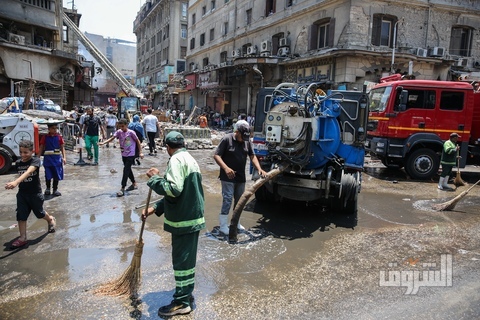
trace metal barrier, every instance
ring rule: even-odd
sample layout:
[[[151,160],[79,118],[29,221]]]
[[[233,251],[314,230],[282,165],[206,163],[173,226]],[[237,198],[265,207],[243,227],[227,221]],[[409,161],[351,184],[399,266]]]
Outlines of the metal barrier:
[[[65,149],[73,152],[77,144],[77,139],[78,135],[80,132],[80,127],[79,125],[75,123],[70,123],[64,122],[59,125],[59,130],[63,138],[64,142]]]
[[[59,130],[63,137],[64,142],[64,146],[66,150],[73,151],[77,148],[79,151],[79,160],[74,165],[88,165],[88,163],[83,160],[82,155],[82,151],[83,147],[79,140],[83,139],[78,136],[81,131],[81,129],[79,125],[75,123],[64,122],[59,125]]]

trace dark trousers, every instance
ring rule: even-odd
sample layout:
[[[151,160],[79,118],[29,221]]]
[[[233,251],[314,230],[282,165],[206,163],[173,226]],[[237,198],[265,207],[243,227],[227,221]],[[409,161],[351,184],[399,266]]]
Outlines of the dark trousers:
[[[131,156],[129,157],[122,157],[123,163],[124,164],[122,180],[121,184],[122,188],[125,188],[128,178],[131,180],[132,184],[135,183],[135,178],[132,171],[132,165],[134,164],[135,156]]]
[[[150,154],[151,152],[152,154],[156,147],[155,144],[155,140],[156,132],[147,132],[148,140],[149,150]]]
[[[453,167],[453,165],[442,164],[442,170],[441,177],[447,177],[447,179],[448,179],[452,171]]]
[[[180,302],[186,305],[190,305],[190,297],[194,289],[195,271],[199,231],[191,233],[178,235],[172,233],[172,261],[174,272],[176,287],[173,297],[175,301]]]

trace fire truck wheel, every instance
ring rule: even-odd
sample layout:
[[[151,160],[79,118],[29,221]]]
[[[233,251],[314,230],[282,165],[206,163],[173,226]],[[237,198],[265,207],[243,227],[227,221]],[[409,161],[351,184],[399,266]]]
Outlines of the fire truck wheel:
[[[437,173],[439,166],[440,161],[439,157],[436,152],[430,149],[425,148],[416,150],[409,155],[407,159],[405,169],[410,176],[414,179],[418,179],[423,180],[428,179],[432,177]]]
[[[0,174],[4,174],[4,173],[8,172],[11,167],[13,160],[13,159],[10,153],[5,149],[0,147]]]

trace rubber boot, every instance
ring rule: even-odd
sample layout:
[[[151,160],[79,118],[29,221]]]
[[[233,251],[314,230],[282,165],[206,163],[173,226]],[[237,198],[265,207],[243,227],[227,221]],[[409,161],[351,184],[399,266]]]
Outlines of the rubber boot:
[[[438,185],[438,189],[443,190],[443,184],[445,180],[445,179],[444,177],[440,177],[439,180]]]
[[[220,224],[219,231],[226,235],[230,234],[229,233],[228,219],[228,215],[224,215],[220,214],[219,216],[219,220]]]
[[[443,185],[443,190],[453,190],[452,188],[448,186],[448,184],[449,176],[448,176],[444,178],[443,184],[442,187]]]

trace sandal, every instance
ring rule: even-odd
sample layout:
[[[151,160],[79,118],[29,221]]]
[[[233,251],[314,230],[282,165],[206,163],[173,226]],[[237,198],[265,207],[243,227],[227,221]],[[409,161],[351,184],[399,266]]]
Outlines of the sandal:
[[[121,190],[116,193],[117,197],[121,197],[124,196],[124,192],[125,191]]]
[[[128,191],[132,191],[138,189],[138,187],[137,186],[132,184],[133,185],[131,185],[125,190]]]
[[[28,240],[23,241],[18,238],[11,244],[12,249],[13,248],[14,249],[22,247],[28,244]]]
[[[55,217],[51,216],[52,220],[52,222],[48,224],[48,233],[55,233],[56,229],[55,231],[56,225],[56,221]]]

